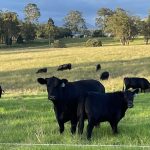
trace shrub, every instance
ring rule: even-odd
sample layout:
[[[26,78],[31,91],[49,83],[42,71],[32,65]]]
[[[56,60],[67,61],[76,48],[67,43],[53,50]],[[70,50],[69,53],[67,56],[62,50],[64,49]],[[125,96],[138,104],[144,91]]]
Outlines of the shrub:
[[[52,47],[57,48],[62,48],[66,47],[64,43],[63,43],[59,40],[54,40],[53,44],[52,42]]]
[[[97,47],[102,46],[102,43],[100,39],[90,39],[86,41],[86,47]]]
[[[12,38],[7,36],[6,36],[5,40],[5,44],[8,45],[12,45]]]
[[[93,37],[103,37],[104,35],[102,32],[102,30],[94,30],[92,36]]]
[[[21,35],[19,35],[16,42],[19,44],[23,44],[23,42],[24,44],[23,39]]]

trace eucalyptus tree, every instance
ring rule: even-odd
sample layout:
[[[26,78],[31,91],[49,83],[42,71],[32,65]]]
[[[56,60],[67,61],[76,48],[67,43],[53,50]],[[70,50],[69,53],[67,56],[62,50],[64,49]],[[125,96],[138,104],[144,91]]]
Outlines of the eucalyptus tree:
[[[16,38],[20,31],[18,25],[19,25],[18,16],[15,12],[11,12],[7,11],[6,12],[2,12],[2,20],[3,18],[2,23],[2,37],[3,35],[5,39],[5,43],[8,45],[11,45],[12,43],[12,37],[15,37]]]
[[[0,41],[2,44],[3,40],[3,18],[2,11],[0,11]]]
[[[82,32],[87,29],[85,19],[83,17],[81,12],[75,10],[74,12],[73,10],[71,11],[66,15],[68,16],[65,16],[64,21],[64,26],[69,29],[73,32],[76,32],[74,33],[78,32]]]
[[[135,34],[133,31],[134,28],[134,31],[135,31],[134,21],[135,22],[132,16],[129,15],[129,13],[121,8],[117,8],[111,16],[108,16],[106,24],[106,31],[110,33],[116,37],[120,39],[120,41],[122,44],[123,45],[129,44],[129,41],[132,36],[133,33]],[[136,33],[137,34],[137,31]]]
[[[114,12],[110,9],[108,8],[101,8],[97,11],[96,24],[99,28],[100,29],[101,29],[103,33],[102,33],[103,35],[106,27],[107,20],[109,16],[113,15]]]
[[[25,17],[25,21],[27,21],[29,23],[33,23],[37,22],[39,17],[40,17],[40,11],[36,4],[29,3],[26,7],[25,5],[24,11]]]
[[[142,20],[140,23],[140,31],[141,35],[145,36],[144,37],[145,44],[148,44],[150,37],[150,12],[147,18]]]
[[[55,34],[57,33],[57,29],[52,18],[49,18],[47,23],[46,26],[46,32],[49,38],[49,47],[51,44],[54,40]]]
[[[36,38],[36,34],[37,26],[36,25],[31,23],[23,22],[21,28],[21,33],[23,36],[23,37],[26,41],[30,41],[35,39]]]

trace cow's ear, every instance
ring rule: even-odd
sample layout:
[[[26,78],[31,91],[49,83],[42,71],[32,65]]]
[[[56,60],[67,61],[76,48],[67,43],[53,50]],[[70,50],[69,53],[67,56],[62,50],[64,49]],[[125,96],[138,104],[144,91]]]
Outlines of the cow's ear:
[[[132,92],[134,95],[139,93],[139,89],[136,89]]]
[[[39,78],[37,79],[38,83],[39,83],[43,85],[43,84],[47,84],[47,80],[43,78]]]
[[[61,82],[61,87],[65,87],[67,82],[69,81],[66,79],[62,79]]]

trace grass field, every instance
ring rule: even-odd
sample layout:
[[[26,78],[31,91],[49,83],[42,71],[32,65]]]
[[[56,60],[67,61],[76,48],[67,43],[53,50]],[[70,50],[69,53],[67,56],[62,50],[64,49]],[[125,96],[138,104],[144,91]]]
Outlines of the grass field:
[[[48,48],[49,46],[49,40],[47,39],[35,39],[34,41],[30,41],[26,42],[23,44],[16,44],[16,41],[13,41],[13,45],[12,43],[11,47],[4,44],[0,44],[0,48],[4,48],[7,49],[12,48],[10,49],[21,48],[38,48],[36,47]],[[87,40],[93,38],[91,37],[88,37],[84,38],[68,38],[58,39],[63,42],[67,48],[74,47],[85,47],[85,44]],[[103,46],[109,46],[120,45],[120,43],[119,39],[111,37],[99,37],[94,39],[100,39],[102,42]],[[136,39],[132,41],[130,41],[130,45],[143,45],[145,44],[144,39],[143,37],[136,37]]]
[[[150,123],[150,93],[140,94],[135,98],[135,107],[127,111],[126,116],[119,124],[119,129],[120,133],[116,136],[112,134],[110,126],[106,123],[103,123],[100,128],[94,129],[92,141],[86,141],[85,129],[83,134],[81,137],[77,135],[72,136],[70,132],[70,123],[65,124],[65,131],[63,135],[60,135],[58,131],[58,126],[54,115],[52,103],[47,100],[46,88],[39,85],[36,81],[37,77],[49,77],[53,75],[62,78],[66,78],[70,81],[92,78],[98,80],[101,72],[106,70],[110,72],[110,80],[102,82],[106,88],[106,91],[113,91],[122,90],[123,84],[123,77],[128,76],[133,76],[144,77],[150,80],[150,51],[148,45],[133,45],[129,46],[105,46],[98,48],[92,48],[76,47],[59,49],[41,48],[34,48],[26,49],[22,48],[10,49],[0,49],[0,59],[1,63],[0,72],[0,84],[2,85],[6,92],[0,100],[0,143],[24,143],[38,144],[42,143],[75,144],[100,144],[113,145],[117,144],[134,145],[150,145],[150,129],[149,131]],[[0,144],[0,149],[15,149],[19,150],[38,149],[68,149],[82,149],[86,150],[95,149],[115,149],[108,147],[78,147],[52,146],[30,146],[2,145]],[[69,71],[59,72],[56,71],[58,65],[71,62],[73,65],[73,69]],[[38,75],[35,73],[39,67],[48,67],[48,73]],[[100,63],[102,67],[101,71],[97,73],[95,71],[95,64]],[[142,149],[140,148],[131,148],[124,147],[116,149]]]

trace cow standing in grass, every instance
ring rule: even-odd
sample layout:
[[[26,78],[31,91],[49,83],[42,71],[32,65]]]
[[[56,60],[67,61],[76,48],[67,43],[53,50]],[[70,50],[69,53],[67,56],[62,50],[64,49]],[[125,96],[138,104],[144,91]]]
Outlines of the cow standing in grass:
[[[48,99],[52,101],[54,105],[54,109],[57,121],[58,121],[60,132],[61,134],[64,130],[64,123],[68,121],[71,121],[71,132],[72,134],[76,132],[76,128],[78,120],[77,115],[77,108],[80,97],[89,91],[95,91],[101,93],[105,93],[105,89],[103,85],[99,82],[95,80],[81,80],[73,82],[68,82],[68,80],[66,79],[60,79],[56,77],[53,77],[49,78],[38,78],[37,80],[40,84],[45,85],[46,85],[48,94]]]
[[[136,89],[137,88],[141,89],[141,93],[142,91],[145,92],[145,90],[150,88],[150,84],[148,80],[144,78],[134,77],[125,77],[123,83],[124,81],[125,88],[123,85],[123,90],[128,90],[130,88]]]
[[[99,71],[101,69],[101,65],[99,64],[97,64],[96,67],[96,71]]]
[[[81,99],[79,104],[77,113],[78,111],[79,122],[78,129],[80,134],[82,134],[84,126],[84,122],[85,116],[88,118],[87,133],[87,139],[91,139],[92,129],[93,131],[94,126],[95,126],[101,122],[103,122],[107,121],[110,123],[113,133],[118,133],[118,131],[117,126],[119,122],[125,115],[125,113],[128,108],[132,108],[133,106],[134,95],[139,92],[139,89],[137,89],[132,92],[131,91],[127,91],[123,92],[124,91],[119,92],[107,93],[104,94],[96,92],[89,92]]]

